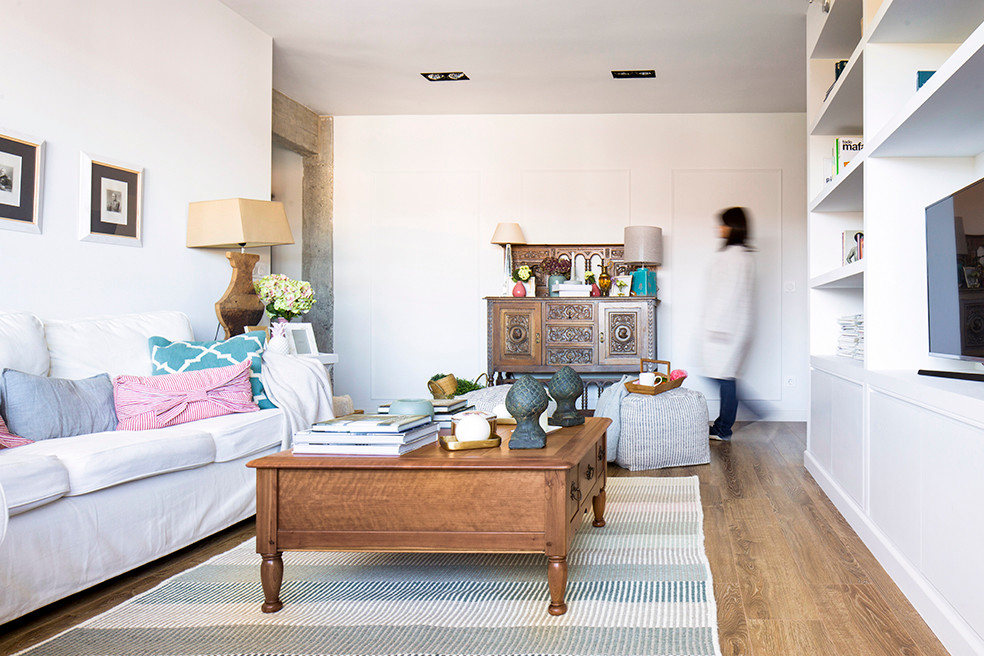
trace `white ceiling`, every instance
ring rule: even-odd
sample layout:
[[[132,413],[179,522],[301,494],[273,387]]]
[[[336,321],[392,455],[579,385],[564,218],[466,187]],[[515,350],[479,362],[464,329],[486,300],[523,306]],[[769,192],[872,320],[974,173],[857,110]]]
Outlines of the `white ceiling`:
[[[805,112],[805,17],[808,0],[222,0],[226,5],[274,39],[274,87],[322,115],[606,113]],[[464,71],[471,79],[463,82],[427,82],[420,72]],[[657,79],[612,80],[610,70],[656,69]]]

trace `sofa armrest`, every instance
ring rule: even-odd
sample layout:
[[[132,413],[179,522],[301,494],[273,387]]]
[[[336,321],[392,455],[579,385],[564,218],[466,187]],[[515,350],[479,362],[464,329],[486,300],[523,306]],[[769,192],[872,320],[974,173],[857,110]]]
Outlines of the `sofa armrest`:
[[[9,513],[6,501],[5,493],[2,485],[0,485],[0,546],[3,543],[9,518]]]

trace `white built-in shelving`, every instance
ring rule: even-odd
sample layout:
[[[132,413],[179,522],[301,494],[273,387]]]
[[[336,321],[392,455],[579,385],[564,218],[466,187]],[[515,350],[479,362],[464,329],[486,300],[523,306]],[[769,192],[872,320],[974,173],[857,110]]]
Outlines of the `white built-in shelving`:
[[[952,654],[984,654],[984,567],[966,568],[984,542],[984,524],[972,521],[984,492],[984,383],[916,375],[918,369],[972,370],[972,363],[936,359],[928,354],[925,267],[925,207],[984,176],[984,0],[812,0],[807,13],[807,107],[811,397],[806,466]],[[863,360],[836,356],[840,317],[862,315],[865,343]],[[836,136],[863,136],[864,148],[841,174],[828,181],[825,163]],[[865,232],[864,258],[843,266],[841,235],[849,229]],[[919,89],[916,83],[917,71],[936,71]],[[849,60],[835,83],[833,66],[839,60]]]

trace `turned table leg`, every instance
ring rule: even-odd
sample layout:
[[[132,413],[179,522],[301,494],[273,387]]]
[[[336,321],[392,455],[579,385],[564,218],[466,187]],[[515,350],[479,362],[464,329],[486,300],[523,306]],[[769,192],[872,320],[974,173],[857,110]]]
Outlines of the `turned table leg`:
[[[606,523],[603,516],[606,502],[606,493],[603,487],[596,496],[592,498],[592,503],[594,515],[592,526],[597,527],[604,527]]]
[[[561,615],[567,612],[567,606],[564,600],[566,588],[568,569],[566,556],[548,556],[548,584],[551,598],[551,602],[548,608],[548,613],[552,615]]]
[[[260,609],[265,613],[271,613],[279,611],[283,605],[279,597],[280,590],[283,578],[283,567],[282,552],[278,551],[272,554],[261,554],[262,560],[260,571],[260,576],[265,600]]]

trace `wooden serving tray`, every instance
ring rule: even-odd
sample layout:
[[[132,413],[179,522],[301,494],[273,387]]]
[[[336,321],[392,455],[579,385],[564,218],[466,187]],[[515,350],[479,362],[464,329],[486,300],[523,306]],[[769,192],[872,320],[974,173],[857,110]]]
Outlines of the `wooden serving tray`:
[[[501,444],[501,438],[497,436],[486,440],[459,441],[455,439],[453,435],[439,435],[439,442],[441,447],[446,450],[452,451],[499,447]]]
[[[681,378],[674,380],[661,383],[654,386],[648,386],[639,384],[638,379],[633,381],[629,381],[624,384],[628,392],[649,395],[654,395],[680,387],[685,379]]]

